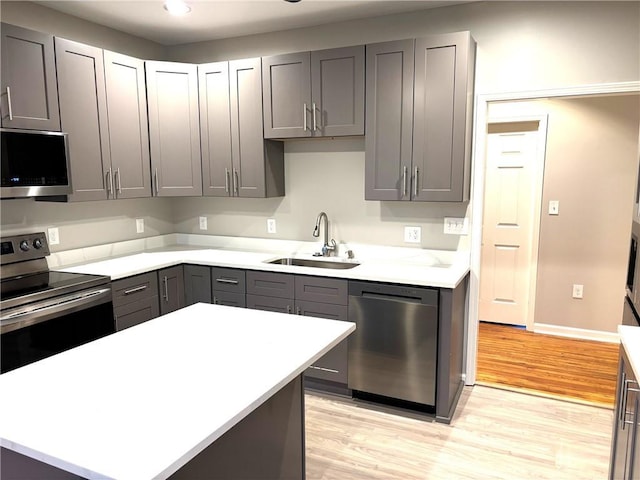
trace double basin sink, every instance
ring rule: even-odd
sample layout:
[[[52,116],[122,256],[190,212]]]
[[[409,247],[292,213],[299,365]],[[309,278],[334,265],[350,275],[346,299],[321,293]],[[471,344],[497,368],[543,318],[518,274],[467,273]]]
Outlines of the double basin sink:
[[[287,257],[288,258],[280,258],[266,262],[264,263],[283,265],[296,266],[320,268],[333,269],[338,269],[340,270],[353,268],[359,265],[359,263],[327,260],[304,259]]]

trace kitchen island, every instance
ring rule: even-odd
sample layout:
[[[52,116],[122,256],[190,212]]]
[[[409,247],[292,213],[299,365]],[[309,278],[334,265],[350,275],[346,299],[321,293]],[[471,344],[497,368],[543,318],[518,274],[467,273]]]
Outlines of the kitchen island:
[[[4,374],[0,378],[3,407],[0,414],[0,445],[2,449],[2,478],[14,478],[17,470],[23,478],[155,479],[160,478],[205,478],[304,478],[304,398],[301,375],[307,367],[349,335],[356,328],[353,323],[295,316],[215,305],[196,304],[186,308]]]

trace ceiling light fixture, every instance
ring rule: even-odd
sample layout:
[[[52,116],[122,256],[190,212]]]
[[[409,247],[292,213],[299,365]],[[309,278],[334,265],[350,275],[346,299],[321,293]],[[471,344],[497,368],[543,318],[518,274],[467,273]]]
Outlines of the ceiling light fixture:
[[[180,16],[188,14],[191,10],[191,7],[187,3],[182,0],[165,0],[164,7],[171,15]]]

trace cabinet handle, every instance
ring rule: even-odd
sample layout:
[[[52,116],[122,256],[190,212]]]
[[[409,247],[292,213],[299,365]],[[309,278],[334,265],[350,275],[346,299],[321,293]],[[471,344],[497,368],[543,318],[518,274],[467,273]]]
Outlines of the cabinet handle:
[[[626,420],[627,414],[631,413],[633,412],[627,412],[628,393],[631,391],[637,393],[638,389],[629,388],[629,384],[634,383],[638,384],[634,380],[626,378],[626,375],[623,371],[622,394],[621,398],[620,415],[619,420],[621,423],[621,429],[624,430],[625,429],[625,425],[630,423]]]
[[[414,189],[414,197],[415,199],[418,195],[418,178],[419,170],[418,166],[415,166],[415,170]]]
[[[112,170],[113,169],[109,168],[106,175],[107,198],[113,196],[113,187]]]
[[[213,304],[218,304],[218,300],[217,297],[214,296],[213,299]]]
[[[6,90],[7,94],[8,108],[9,121],[13,121],[12,107],[11,99],[10,88],[11,87],[7,86]]]
[[[307,368],[318,370],[331,373],[339,373],[339,371],[338,370],[321,367],[315,366],[314,364]]]
[[[116,178],[116,180],[117,194],[120,195],[122,194],[121,181],[121,179],[119,167],[116,170],[116,174],[114,175]]]
[[[317,126],[316,109],[316,105],[314,101],[312,104],[312,119],[313,131],[317,131],[318,130]]]
[[[127,295],[141,291],[146,290],[148,286],[146,285],[140,285],[142,286],[135,287],[124,291],[124,295]]]
[[[164,285],[165,293],[164,297],[166,302],[169,302],[169,297],[168,284],[168,280],[167,276],[164,276],[163,281]]]
[[[229,179],[229,171],[226,167],[225,169],[225,192],[228,193],[229,193],[230,180]]]
[[[407,195],[407,165],[403,166],[403,197],[406,197]]]
[[[291,314],[291,312],[292,310],[290,305],[287,305],[287,313],[290,314]]]
[[[305,103],[303,103],[303,129],[305,132],[308,128],[307,127],[307,104]]]
[[[158,170],[159,169],[155,168],[154,175],[154,182],[156,195],[157,197],[159,193],[158,176]]]
[[[233,279],[221,278],[223,277],[215,279],[217,280],[215,281],[219,283],[232,284],[236,285],[240,282],[237,280]]]
[[[234,176],[234,192],[236,196],[238,195],[239,187],[239,175],[237,169],[234,168],[233,170]]]
[[[296,307],[296,313],[297,315],[301,315],[301,311],[300,307]]]

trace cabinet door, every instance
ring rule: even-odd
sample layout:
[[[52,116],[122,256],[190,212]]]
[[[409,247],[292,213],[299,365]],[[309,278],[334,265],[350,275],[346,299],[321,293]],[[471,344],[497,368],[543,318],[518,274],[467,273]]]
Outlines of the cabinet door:
[[[237,269],[218,267],[211,267],[211,281],[213,290],[218,291],[222,291],[244,295],[246,291],[246,280],[245,271]]]
[[[144,71],[144,61],[105,50],[104,54],[109,140],[111,159],[113,190],[116,198],[139,198],[151,196],[151,183],[146,93]]]
[[[303,300],[313,302],[326,303],[346,306],[348,303],[348,281],[339,279],[328,278],[297,275],[295,278],[295,296],[296,300]]]
[[[121,279],[112,282],[113,302],[115,308],[131,303],[134,303],[152,297],[157,297],[158,293],[158,277],[155,271]]]
[[[116,328],[117,331],[148,321],[159,316],[159,304],[157,295],[121,306],[114,309]]]
[[[416,40],[414,111],[412,193],[413,200],[424,201],[464,201],[469,199],[469,179],[472,102],[472,81],[475,52],[469,32],[433,36]]]
[[[333,381],[339,383],[346,384],[348,372],[348,343],[346,339],[337,345],[318,360],[306,370],[305,375],[316,378]],[[335,320],[348,321],[348,305],[338,305],[296,300],[295,310],[298,315],[311,316]]]
[[[154,187],[156,196],[202,196],[202,190],[199,114],[197,76],[197,65],[168,62],[145,62],[147,85],[149,120],[149,137]]]
[[[414,52],[414,40],[399,41],[366,45],[366,125],[365,148],[365,200],[410,200],[410,185],[411,161],[413,104]]]
[[[364,79],[365,47],[361,46],[351,47],[311,52],[312,118],[311,126],[314,136],[331,136],[364,135]]]
[[[184,283],[185,305],[191,305],[199,302],[208,303],[212,303],[211,278],[210,267],[195,265],[184,265]]]
[[[3,23],[1,23],[1,48],[2,120],[2,127],[60,131],[60,122],[54,52],[54,36]]]
[[[160,270],[158,274],[160,294],[160,312],[162,315],[179,309],[185,306],[184,289],[184,283],[183,268],[181,265]]]
[[[291,314],[293,311],[293,300],[288,298],[275,297],[247,294],[246,297],[246,304],[247,308]]]
[[[310,69],[310,52],[297,53],[266,57],[262,57],[263,83],[264,138],[290,138],[311,136],[311,92]]]
[[[229,69],[229,62],[217,62],[198,66],[200,114],[200,131],[202,159],[203,196],[230,196],[232,192],[231,185],[232,163],[231,126]],[[260,125],[260,139],[262,142],[262,116],[258,114]]]
[[[69,201],[81,201],[104,200],[112,195],[111,169],[103,57],[102,49],[59,38],[55,38],[55,42],[59,100],[62,130],[68,133],[70,163],[73,189],[73,194],[68,196]]]
[[[629,480],[634,479],[632,475],[638,461],[634,456],[637,442],[638,420],[638,384],[622,344],[620,348],[615,411],[613,426],[609,479],[614,480],[620,479]]]
[[[244,293],[235,293],[213,289],[212,293],[213,297],[213,304],[229,306],[244,308],[247,306],[246,301],[246,297]]]

